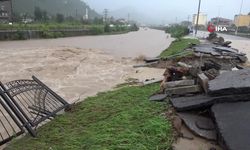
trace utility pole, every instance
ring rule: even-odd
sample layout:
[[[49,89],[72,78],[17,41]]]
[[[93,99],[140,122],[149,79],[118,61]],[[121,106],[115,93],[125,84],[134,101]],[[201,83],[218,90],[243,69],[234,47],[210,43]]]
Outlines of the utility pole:
[[[75,16],[77,20],[78,13],[78,10],[76,9]]]
[[[200,13],[201,0],[199,0],[198,10],[196,23],[195,32],[195,36],[197,36],[198,26]]]
[[[130,14],[128,12],[128,21],[127,21],[129,25],[130,19]]]
[[[243,5],[243,0],[241,2],[240,10],[237,21],[238,23],[236,26],[235,36],[236,35],[238,34],[239,25],[240,21],[240,17]]]
[[[218,6],[218,13],[217,22],[217,26],[219,26],[220,18],[220,16],[221,6]]]
[[[10,8],[11,6],[10,14],[10,18],[12,24],[14,20],[13,17],[14,14],[13,9],[13,4],[12,0],[10,0]]]
[[[108,17],[108,9],[104,9],[104,22],[107,23]]]

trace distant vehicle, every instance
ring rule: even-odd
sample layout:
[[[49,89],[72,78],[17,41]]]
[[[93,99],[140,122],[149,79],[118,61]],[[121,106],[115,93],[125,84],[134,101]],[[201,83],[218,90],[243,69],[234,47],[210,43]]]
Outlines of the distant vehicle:
[[[33,19],[29,18],[25,18],[27,19],[22,19],[22,23],[28,24],[26,23],[32,23],[33,21]]]

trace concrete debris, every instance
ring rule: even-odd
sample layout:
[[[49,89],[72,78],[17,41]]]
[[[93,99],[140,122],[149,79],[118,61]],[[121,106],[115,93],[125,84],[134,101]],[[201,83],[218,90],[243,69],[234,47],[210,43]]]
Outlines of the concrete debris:
[[[154,77],[153,79],[147,80],[142,83],[143,86],[155,83],[158,83],[163,81],[163,78],[155,79]]]
[[[241,69],[243,70],[233,71],[227,72],[220,75],[215,79],[211,81],[209,81],[209,94],[214,96],[223,95],[241,94],[245,94],[250,93],[250,69]]]
[[[207,109],[209,109],[213,104],[220,103],[231,102],[235,102],[250,101],[250,94],[240,94],[238,95],[231,95],[214,97],[206,95],[199,95],[188,97],[183,97],[171,98],[170,101],[173,106],[176,110],[181,112],[182,111],[200,110],[201,111]]]
[[[146,58],[143,60],[147,63],[157,62],[161,59],[159,58]]]
[[[180,116],[188,128],[195,134],[202,137],[207,139],[210,140],[215,140],[217,139],[216,134],[216,130],[215,132],[213,121],[210,119],[202,116],[196,115],[189,113],[178,113],[178,116]],[[197,126],[197,124],[198,122],[200,126],[201,124],[205,126],[205,128],[209,128],[209,130],[205,129],[202,129]]]
[[[250,108],[250,70],[242,65],[248,60],[245,54],[236,49],[230,47],[231,41],[224,41],[223,37],[219,37],[214,32],[206,39],[211,42],[204,42],[198,45],[192,45],[187,51],[193,50],[194,54],[191,58],[188,57],[180,59],[176,62],[168,65],[164,74],[164,79],[161,84],[161,91],[164,96],[164,100],[168,96],[171,104],[188,128],[196,134],[206,139],[211,140],[218,140],[223,148],[229,150],[250,150],[249,142],[250,129],[247,125],[250,119],[249,106]],[[192,136],[181,135],[183,138],[193,140]],[[180,126],[180,121],[174,119],[174,123],[178,122]],[[204,114],[205,111],[207,116],[201,116],[200,113]],[[219,136],[217,139],[217,132]],[[161,99],[156,96],[156,98]]]
[[[249,150],[250,148],[249,140],[250,130],[249,124],[250,122],[250,112],[249,110],[250,106],[250,102],[242,102],[240,103],[227,103],[214,105],[212,108],[212,112],[216,122],[218,130],[219,138],[220,136],[219,141],[223,148],[229,150]]]
[[[191,86],[184,86],[171,88],[167,88],[165,89],[165,93],[169,96],[177,95],[181,95],[192,94],[201,92],[201,87],[198,85],[193,85]]]
[[[171,88],[185,86],[191,86],[195,84],[195,81],[193,80],[181,80],[177,81],[165,82],[164,87],[165,88]]]
[[[203,73],[199,74],[198,75],[198,81],[200,85],[206,94],[207,92],[208,94],[208,84],[209,80],[207,76]]]
[[[177,64],[182,67],[188,68],[192,68],[192,66],[182,62],[178,62]]]
[[[144,67],[148,67],[155,64],[158,64],[158,62],[150,62],[152,63],[148,63],[135,65],[134,64],[133,68],[137,68]]]
[[[154,94],[156,95],[152,95],[149,99],[151,101],[163,101],[169,96],[166,94]]]

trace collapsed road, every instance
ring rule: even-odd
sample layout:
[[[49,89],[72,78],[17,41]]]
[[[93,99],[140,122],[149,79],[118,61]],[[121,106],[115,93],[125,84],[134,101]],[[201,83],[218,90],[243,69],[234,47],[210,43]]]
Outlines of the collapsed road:
[[[212,141],[219,144],[222,149],[227,150],[249,150],[250,128],[248,125],[249,118],[250,90],[250,68],[247,67],[247,57],[245,53],[242,53],[241,49],[231,48],[232,41],[225,41],[225,40],[212,32],[206,40],[202,40],[200,45],[191,45],[185,51],[191,51],[194,55],[174,60],[168,60],[165,62],[158,61],[158,65],[162,67],[162,64],[166,63],[166,70],[164,74],[164,79],[160,85],[161,91],[149,98],[153,101],[162,101],[168,98],[176,113],[174,114],[173,124],[177,131],[180,138],[183,137],[191,141],[193,140],[192,136],[188,135],[180,129],[179,124],[176,118],[180,118],[185,125],[192,133],[209,141]],[[155,64],[151,66],[158,66]],[[214,147],[209,148],[214,149]]]

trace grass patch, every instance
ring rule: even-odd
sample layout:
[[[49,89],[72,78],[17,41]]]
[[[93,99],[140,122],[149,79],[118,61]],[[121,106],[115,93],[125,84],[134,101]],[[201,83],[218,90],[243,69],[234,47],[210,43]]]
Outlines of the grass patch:
[[[160,55],[161,58],[166,59],[172,56],[176,56],[180,55],[182,56],[186,56],[191,54],[192,53],[188,52],[186,54],[184,50],[189,47],[190,42],[191,43],[195,44],[199,44],[199,40],[197,39],[189,39],[183,38],[180,40],[176,40],[173,42],[172,43],[167,49],[163,51]]]
[[[20,139],[12,141],[6,150],[15,150],[19,149],[28,150],[76,150],[80,149],[87,150],[128,150],[132,149],[141,150],[157,150],[155,149],[164,150],[171,149],[171,145],[173,140],[171,123],[165,118],[164,112],[168,107],[167,103],[159,103],[151,102],[147,99],[151,94],[159,90],[159,85],[158,84],[142,87],[125,87],[121,89],[105,93],[101,93],[94,97],[88,98],[83,102],[78,104],[69,112],[57,117],[49,123],[38,129],[38,138],[33,138],[28,135]]]

